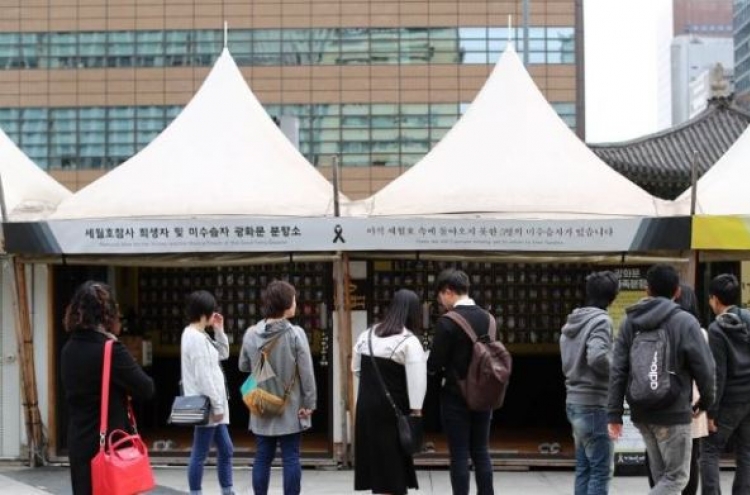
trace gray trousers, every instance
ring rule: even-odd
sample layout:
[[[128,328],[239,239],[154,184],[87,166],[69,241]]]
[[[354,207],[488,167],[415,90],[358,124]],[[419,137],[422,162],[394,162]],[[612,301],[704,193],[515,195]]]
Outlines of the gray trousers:
[[[636,423],[645,443],[649,459],[649,465],[656,484],[647,494],[652,495],[679,495],[688,483],[692,448],[691,424],[671,425],[659,425],[640,423]]]

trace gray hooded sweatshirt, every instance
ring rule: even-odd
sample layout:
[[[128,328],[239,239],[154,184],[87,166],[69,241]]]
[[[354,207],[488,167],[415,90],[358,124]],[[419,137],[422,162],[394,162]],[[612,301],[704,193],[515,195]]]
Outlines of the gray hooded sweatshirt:
[[[566,403],[570,404],[605,407],[607,403],[612,344],[613,322],[606,311],[595,307],[576,308],[568,317],[567,322],[563,327],[560,342],[563,372],[566,378],[566,386],[567,394]]]
[[[623,408],[631,371],[629,356],[635,334],[639,331],[652,331],[658,328],[664,328],[670,338],[673,361],[671,367],[679,382],[681,394],[671,405],[656,409],[644,409],[630,403],[632,420],[636,423],[644,423],[658,425],[690,424],[692,417],[692,380],[696,383],[700,396],[698,408],[705,411],[713,404],[715,396],[715,362],[697,319],[670,299],[659,297],[647,297],[626,309],[626,318],[622,323],[614,348],[612,365],[610,373],[610,387],[608,413],[610,423],[622,423]]]
[[[250,414],[250,430],[257,435],[268,436],[279,436],[298,433],[310,426],[301,422],[298,414],[301,408],[314,410],[316,406],[316,387],[310,350],[306,334],[301,327],[293,325],[287,320],[281,320],[268,324],[263,320],[246,330],[238,363],[240,371],[251,373],[260,356],[260,350],[269,340],[282,334],[268,357],[268,361],[276,376],[263,382],[260,387],[282,398],[286,388],[298,371],[298,374],[283,413],[275,417],[258,417]]]

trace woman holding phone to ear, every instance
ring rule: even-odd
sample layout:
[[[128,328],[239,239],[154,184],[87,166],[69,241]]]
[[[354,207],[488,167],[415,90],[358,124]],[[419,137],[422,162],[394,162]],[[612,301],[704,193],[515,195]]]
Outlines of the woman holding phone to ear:
[[[195,427],[188,472],[190,495],[202,495],[203,468],[211,446],[215,443],[217,450],[217,470],[222,495],[233,495],[232,461],[233,453],[233,444],[228,432],[229,416],[228,401],[224,375],[219,362],[229,358],[229,343],[223,327],[224,317],[216,311],[216,300],[211,293],[202,290],[191,293],[187,298],[186,313],[190,323],[183,331],[181,341],[181,373],[183,392],[185,396],[200,395],[208,396],[211,403],[211,414],[208,425]],[[206,326],[213,326],[215,339],[210,338],[206,331]]]

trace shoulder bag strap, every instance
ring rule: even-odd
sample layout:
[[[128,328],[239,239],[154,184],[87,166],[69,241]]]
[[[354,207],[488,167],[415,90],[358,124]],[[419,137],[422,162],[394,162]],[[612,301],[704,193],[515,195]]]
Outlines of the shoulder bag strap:
[[[489,320],[488,325],[489,325],[488,330],[488,337],[490,342],[495,341],[497,337],[497,330],[496,321],[494,317],[490,312],[486,312]]]
[[[411,338],[414,337],[416,338],[416,336],[412,334],[408,334],[410,335],[406,335],[403,339],[398,342],[392,351],[389,357],[392,360],[398,350],[400,349],[401,345]]]
[[[455,311],[449,311],[443,315],[451,320],[459,326],[470,339],[473,345],[478,339],[477,336],[473,329],[467,320],[461,315]]]
[[[372,345],[372,334],[373,330],[371,329],[368,334],[368,345],[370,353],[370,356],[376,376],[387,399],[394,410],[397,417],[400,417],[401,412],[396,405],[394,400],[389,392],[380,372],[374,353]]]
[[[297,334],[294,337],[294,343],[295,341],[294,347],[295,363],[293,375],[292,379],[288,385],[285,389],[283,400],[284,400],[285,404],[294,386],[299,374],[298,361],[297,363],[296,354],[298,349],[297,346]],[[295,331],[294,330],[293,326],[291,331]]]
[[[112,352],[113,340],[107,340],[104,347],[104,355],[102,373],[101,400],[100,407],[100,429],[99,427],[100,436],[99,440],[100,446],[100,451],[104,451],[108,421],[108,414],[109,398]]]
[[[473,345],[479,339],[469,322],[460,314],[455,311],[450,311],[444,315],[450,319],[460,327],[471,340]],[[488,317],[488,331],[487,335],[490,342],[495,341],[497,331],[495,318],[491,313],[484,311]]]

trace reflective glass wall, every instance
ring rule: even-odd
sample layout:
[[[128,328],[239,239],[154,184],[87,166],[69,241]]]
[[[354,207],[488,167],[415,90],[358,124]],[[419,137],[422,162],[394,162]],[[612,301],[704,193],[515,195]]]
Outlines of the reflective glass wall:
[[[295,116],[299,123],[300,150],[314,165],[330,165],[333,155],[340,155],[342,164],[348,166],[411,166],[427,153],[454,125],[468,104],[422,103],[373,103],[369,104],[271,105],[266,107],[271,116]],[[0,126],[37,164],[47,169],[68,169],[111,168],[128,159],[154,139],[181,110],[182,106],[139,106],[135,107],[83,107],[0,109]],[[574,129],[576,119],[574,103],[552,103],[559,115]]]
[[[488,27],[405,27],[399,28],[241,29],[229,31],[229,48],[240,66],[362,65],[393,64],[481,64],[494,63],[505,48],[509,35],[508,28]],[[219,30],[177,30],[147,31],[0,33],[0,69],[156,67],[210,66],[223,48],[223,32]],[[529,27],[529,62],[533,64],[575,64],[574,27]],[[511,34],[519,53],[525,51],[521,30],[513,29]]]

